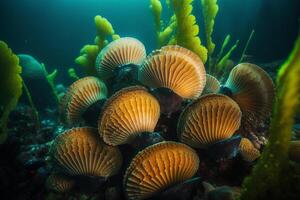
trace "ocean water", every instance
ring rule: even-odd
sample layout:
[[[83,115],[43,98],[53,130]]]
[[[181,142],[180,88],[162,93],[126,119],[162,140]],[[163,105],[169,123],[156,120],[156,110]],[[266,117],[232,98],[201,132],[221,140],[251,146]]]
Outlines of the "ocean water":
[[[273,120],[278,120],[273,104],[285,88],[276,86],[279,68],[285,63],[298,74],[300,52],[295,41],[299,38],[300,12],[300,0],[217,0],[219,8],[215,21],[212,38],[217,47],[206,63],[192,47],[181,48],[172,46],[162,48],[158,47],[153,16],[150,7],[150,0],[0,0],[0,41],[4,41],[14,54],[18,55],[22,69],[22,94],[5,122],[6,105],[4,99],[12,96],[13,90],[3,88],[7,77],[1,76],[7,68],[5,58],[0,57],[0,124],[0,199],[40,200],[45,199],[113,199],[190,199],[209,200],[237,199],[242,193],[242,199],[276,199],[298,199],[300,195],[300,119],[299,104],[292,102],[285,108],[293,106],[294,113],[288,116],[295,121],[290,124],[289,147],[281,151],[286,153],[269,155],[282,168],[279,174],[271,165],[268,176],[261,178],[275,184],[268,187],[257,184],[259,194],[248,195],[244,190],[245,177],[249,176],[253,168],[260,165],[260,157],[276,135],[269,132]],[[121,38],[114,41],[98,52],[99,56],[92,61],[94,72],[88,73],[75,60],[80,54],[80,49],[87,44],[93,44],[96,33],[94,18],[98,14],[108,20]],[[202,44],[206,47],[205,28],[200,0],[193,0],[193,14],[199,27]],[[137,53],[136,57],[112,52],[122,45],[130,45]],[[167,0],[160,0],[163,6],[162,20],[167,21],[173,14],[172,8],[168,9]],[[218,55],[224,39],[229,33],[231,37],[229,44],[221,56]],[[238,44],[226,62],[221,62],[224,55],[238,39]],[[291,79],[295,81],[289,91],[297,91],[296,76],[278,83],[287,85]],[[241,64],[239,61],[250,35],[254,31]],[[131,60],[115,64],[118,56]],[[70,68],[74,68],[76,73],[73,77],[67,74]],[[278,155],[283,155],[287,165],[280,165],[282,161]],[[57,70],[54,81],[48,75]],[[295,62],[287,63],[289,54]],[[278,129],[283,131],[284,118]],[[300,98],[298,92],[293,92],[294,98]],[[277,139],[285,143],[282,136]],[[43,63],[48,72],[43,71]],[[4,133],[8,137],[2,141]],[[111,54],[116,57],[106,58]],[[293,47],[296,53],[291,54]]]
[[[93,19],[96,14],[108,18],[114,27],[116,32],[122,36],[131,36],[136,37],[146,44],[148,52],[155,48],[154,28],[148,0],[128,0],[124,1],[114,0],[42,0],[38,1],[34,0],[3,0],[0,2],[1,30],[0,35],[1,39],[6,41],[19,53],[27,53],[32,54],[40,60],[52,67],[69,67],[74,66],[73,60],[78,54],[81,47],[87,43],[92,43],[95,33],[95,29]],[[216,21],[214,36],[216,43],[220,45],[226,34],[231,34],[233,39],[241,41],[241,48],[237,51],[241,52],[244,45],[252,29],[256,30],[256,34],[249,48],[249,54],[251,54],[261,61],[268,62],[285,58],[292,46],[297,35],[299,20],[299,2],[296,0],[291,0],[287,1],[283,0],[246,0],[242,1],[232,0],[219,0],[220,9]],[[200,1],[196,0],[195,3],[194,13],[201,24],[202,18],[200,5]],[[200,23],[200,31],[203,35],[204,31]]]

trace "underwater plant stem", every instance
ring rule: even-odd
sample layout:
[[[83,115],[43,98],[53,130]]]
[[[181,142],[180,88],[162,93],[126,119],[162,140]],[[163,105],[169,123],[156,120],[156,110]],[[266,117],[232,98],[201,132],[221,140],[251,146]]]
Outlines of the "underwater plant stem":
[[[44,63],[41,63],[41,65],[44,71],[44,74],[47,80],[49,85],[50,85],[53,95],[58,106],[59,104],[59,99],[58,94],[55,88],[55,84],[54,82],[57,75],[57,70],[55,69],[50,75],[48,72]]]
[[[245,56],[245,54],[252,39],[254,35],[255,31],[253,28],[250,34],[246,44],[244,48],[240,59],[238,63],[241,63],[243,60]]]
[[[221,73],[221,78],[225,78],[224,77],[228,72],[231,69],[225,65],[227,65],[227,61],[228,61],[232,53],[237,47],[239,43],[239,41],[238,39],[235,43],[228,51],[223,57],[215,66],[213,72],[213,74],[217,77],[219,77]]]
[[[294,48],[286,62],[280,68],[277,79],[277,95],[270,127],[269,132],[270,137],[269,142],[264,150],[260,159],[256,166],[252,169],[252,174],[244,180],[242,194],[240,198],[241,200],[264,199],[273,199],[272,196],[278,198],[278,194],[280,197],[280,177],[282,176],[283,170],[287,167],[288,161],[288,149],[291,138],[292,128],[294,121],[294,117],[296,113],[296,109],[299,105],[300,89],[300,33],[294,47]]]
[[[38,111],[35,106],[32,99],[30,92],[27,86],[23,80],[22,84],[23,82],[23,87],[27,97],[30,105],[32,109],[34,116],[35,123],[36,129],[40,128],[40,120]]]
[[[220,51],[217,56],[215,64],[217,64],[221,58],[221,56],[222,56],[225,49],[229,43],[231,38],[231,36],[229,33],[225,38],[221,47]]]

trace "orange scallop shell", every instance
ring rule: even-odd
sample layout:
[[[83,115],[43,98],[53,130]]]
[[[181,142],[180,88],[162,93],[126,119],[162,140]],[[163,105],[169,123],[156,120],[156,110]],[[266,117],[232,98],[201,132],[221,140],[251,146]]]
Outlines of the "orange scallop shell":
[[[218,94],[209,94],[200,97],[187,107],[182,113],[179,119],[178,128],[178,136],[180,141],[185,143],[193,147],[200,148],[204,148],[217,142],[221,140],[227,139],[231,137],[235,132],[239,128],[242,114],[238,105],[233,100],[228,97],[224,95]]]
[[[104,83],[95,77],[90,76],[88,77],[82,78],[78,80],[71,85],[61,101],[60,110],[61,114],[64,116],[64,120],[67,124],[71,126],[76,124],[81,121],[81,116],[87,108],[96,102],[107,97],[107,89]]]
[[[198,169],[199,165],[199,158],[196,152],[185,144],[169,141],[155,144],[139,152],[133,159],[125,174],[123,181],[125,193],[129,199],[146,199],[165,189],[170,186],[180,183],[188,179],[192,178]]]
[[[249,162],[253,162],[254,161],[258,158],[260,157],[260,152],[253,144],[250,140],[246,138],[242,138],[239,147],[240,153],[244,160]]]
[[[73,187],[75,184],[75,182],[71,179],[70,178],[63,175],[55,174],[51,174],[47,179],[46,185],[49,190],[53,190],[60,193],[64,193],[70,191]]]
[[[96,59],[96,67],[99,77],[105,80],[113,76],[113,71],[114,73],[115,68],[120,67],[124,65],[130,64],[141,65],[144,60],[146,56],[146,51],[144,45],[138,40],[134,38],[128,37],[124,37],[113,41],[103,48],[99,54]]]
[[[120,152],[118,148],[110,146],[104,143],[99,137],[97,133],[97,129],[92,128],[88,127],[82,127],[80,128],[74,128],[66,131],[60,135],[56,137],[51,149],[53,159],[70,175],[82,175],[91,176],[110,177],[118,172],[122,164],[122,157]]]
[[[137,134],[145,132],[153,132],[159,118],[160,114],[160,107],[158,102],[144,87],[138,86],[131,86],[133,87],[128,87],[121,90],[116,93],[111,97],[108,100],[103,107],[103,111],[99,120],[98,125],[100,135],[107,144],[112,145],[118,145],[128,143],[132,141]]]
[[[194,99],[198,97],[202,92],[204,88],[206,80],[206,74],[204,66],[200,58],[195,54],[189,50],[179,46],[166,46],[161,49],[154,52],[148,56],[139,71],[138,77],[141,82],[150,87],[155,88],[163,87],[168,88],[183,98],[188,99]]]

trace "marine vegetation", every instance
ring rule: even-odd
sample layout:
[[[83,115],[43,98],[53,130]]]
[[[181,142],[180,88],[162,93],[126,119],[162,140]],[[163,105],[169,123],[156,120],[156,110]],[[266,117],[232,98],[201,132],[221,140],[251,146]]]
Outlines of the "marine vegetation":
[[[205,46],[202,42],[200,35],[200,29],[195,17],[193,14],[193,0],[182,1],[180,0],[174,0],[166,1],[169,10],[174,11],[167,21],[160,19],[164,8],[162,2],[159,0],[150,0],[150,8],[152,12],[154,20],[158,49],[168,44],[176,44],[189,49],[198,55],[206,66],[206,71],[211,75],[218,78],[222,83],[224,77],[228,75],[228,73],[234,65],[230,59],[232,54],[239,44],[239,40],[236,40],[228,50],[224,53],[230,41],[230,35],[226,36],[222,45],[221,45],[219,53],[215,53],[215,44],[213,41],[213,34],[215,21],[219,8],[216,0],[201,0],[201,4],[203,17],[205,37]],[[244,61],[246,51],[254,35],[254,29],[251,33],[243,51],[239,63]]]
[[[61,97],[58,93],[56,83],[57,69],[50,74],[42,64],[44,74],[57,101],[59,117],[55,116],[55,122],[42,121],[40,129],[33,134],[34,145],[23,145],[23,152],[19,156],[32,176],[48,189],[41,192],[48,199],[125,199],[132,200],[155,199],[172,199],[176,200],[193,199],[207,200],[212,199],[269,199],[273,197],[279,199],[292,199],[299,194],[300,171],[299,164],[300,140],[291,141],[293,119],[299,106],[300,92],[300,35],[297,40],[294,49],[287,60],[280,68],[275,86],[271,77],[262,67],[252,63],[230,61],[231,54],[237,47],[239,39],[230,47],[231,35],[227,35],[217,54],[213,39],[214,25],[219,8],[216,0],[201,0],[205,35],[204,43],[200,40],[199,27],[193,14],[193,0],[168,0],[166,6],[171,13],[166,21],[162,20],[163,5],[160,0],[150,0],[150,6],[154,19],[157,49],[147,54],[145,45],[139,39],[132,37],[119,37],[107,19],[98,15],[94,19],[97,33],[93,44],[88,44],[84,46],[75,62],[83,67],[86,74],[82,77],[77,74],[74,68],[68,68],[68,74],[72,81]],[[0,86],[1,140],[5,142],[6,134],[5,129],[9,113],[15,107],[22,92],[21,68],[16,57],[4,42],[0,42]],[[11,122],[19,132],[31,133],[32,129],[26,130],[28,123],[19,123],[21,121]],[[246,51],[254,34],[252,30],[240,61],[244,61]],[[36,154],[36,159],[28,159],[28,152]],[[32,103],[29,91],[24,83],[24,89]],[[49,138],[40,140],[41,134]],[[27,109],[21,114],[27,117]]]
[[[162,11],[162,5],[160,1],[161,0],[151,0],[150,3],[150,8],[152,12],[154,19],[156,35],[157,44],[157,48],[159,48],[165,45],[167,45],[172,38],[171,38],[176,27],[176,25],[175,16],[170,17],[169,22],[165,22],[165,21],[161,19]]]
[[[204,17],[205,31],[208,54],[210,57],[213,53],[215,48],[215,45],[212,40],[212,36],[215,20],[216,16],[218,12],[219,8],[217,4],[217,0],[201,0],[202,8],[202,12]]]
[[[96,69],[94,68],[95,64],[96,58],[99,52],[105,47],[108,42],[108,37],[111,37],[112,40],[118,39],[119,37],[120,36],[116,35],[114,30],[110,22],[105,18],[98,15],[94,18],[97,34],[94,41],[95,44],[88,44],[83,47],[80,51],[80,56],[76,58],[75,62],[81,66],[85,68],[84,69],[87,75],[95,75],[96,73]]]
[[[69,68],[68,70],[68,74],[70,78],[74,79],[75,81],[79,79],[79,77],[76,72],[74,68]]]
[[[54,71],[49,74],[49,72],[48,72],[44,63],[41,63],[42,68],[44,72],[44,76],[45,76],[52,91],[52,93],[55,99],[57,104],[59,103],[59,96],[57,90],[56,92],[55,84],[56,86],[55,81],[55,80],[57,76],[58,72],[57,69],[53,70]]]
[[[4,143],[7,137],[7,132],[6,127],[9,115],[11,111],[15,108],[22,93],[22,79],[20,75],[22,70],[21,66],[19,64],[19,59],[12,51],[5,42],[1,41],[0,42],[0,99],[0,112],[1,116],[0,121],[0,143]]]
[[[206,62],[207,58],[207,48],[204,47],[201,43],[200,37],[198,36],[199,34],[199,27],[196,22],[196,18],[192,13],[193,8],[192,4],[193,0],[188,0],[184,1],[178,0],[172,0],[172,4],[175,16],[176,16],[177,29],[176,30],[175,41],[174,43],[186,48],[187,48],[194,52],[200,57],[204,64]],[[207,22],[207,26],[212,22]],[[207,31],[210,32],[211,28]]]
[[[289,162],[288,158],[289,148],[291,137],[292,126],[294,122],[294,117],[296,113],[296,109],[299,105],[300,85],[300,35],[299,35],[294,48],[289,57],[281,67],[278,73],[276,84],[277,86],[277,96],[274,108],[273,115],[269,131],[270,136],[269,141],[261,156],[261,158],[255,167],[253,168],[252,173],[244,182],[244,189],[240,199],[246,200],[249,199],[264,199],[268,198],[275,199],[281,199],[285,198],[290,199],[296,198],[297,197],[292,195],[297,191],[298,186],[295,187],[290,185],[286,186],[284,181],[288,179],[299,179],[299,164],[297,168]]]

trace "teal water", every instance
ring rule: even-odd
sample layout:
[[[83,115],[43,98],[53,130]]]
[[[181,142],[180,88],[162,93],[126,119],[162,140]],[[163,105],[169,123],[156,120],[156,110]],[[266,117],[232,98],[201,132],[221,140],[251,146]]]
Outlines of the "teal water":
[[[3,0],[0,3],[0,38],[8,43],[18,53],[26,53],[31,54],[52,67],[66,68],[74,65],[74,59],[78,56],[80,48],[87,43],[92,43],[95,35],[95,29],[93,19],[95,15],[100,15],[106,17],[113,25],[116,32],[122,36],[132,36],[141,40],[146,46],[149,51],[155,48],[155,42],[152,15],[149,9],[149,0],[127,0],[125,1],[115,0]],[[265,62],[270,62],[274,60],[285,58],[292,46],[298,30],[298,20],[300,15],[299,8],[299,1],[295,0],[286,1],[284,0],[246,0],[242,1],[234,0],[219,0],[218,2],[220,7],[215,24],[214,39],[216,43],[220,45],[226,34],[231,34],[234,41],[238,39],[241,40],[240,47],[237,51],[239,54],[252,29],[256,29],[256,35],[249,48],[249,52],[258,59]],[[195,0],[194,12],[200,25],[200,31],[203,35],[202,17],[200,5],[200,0]]]

